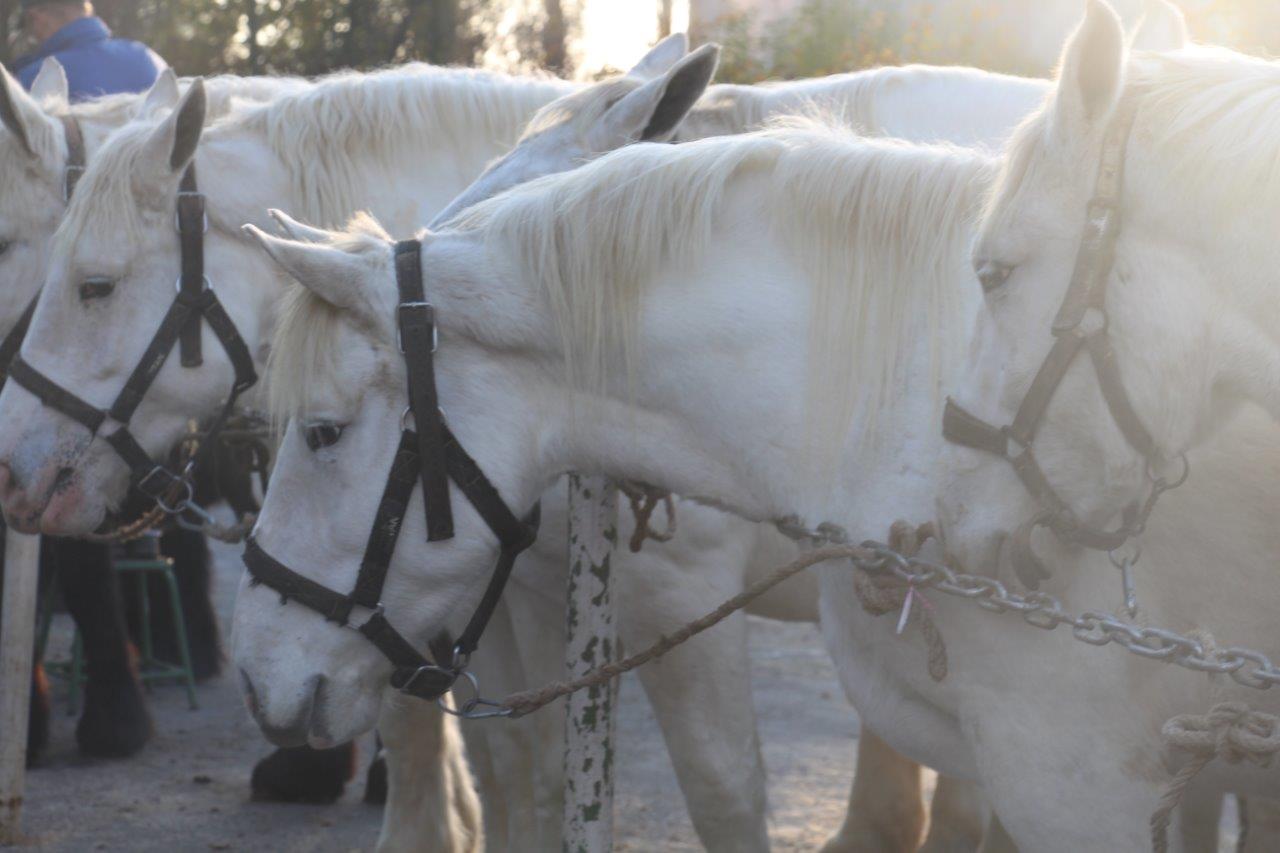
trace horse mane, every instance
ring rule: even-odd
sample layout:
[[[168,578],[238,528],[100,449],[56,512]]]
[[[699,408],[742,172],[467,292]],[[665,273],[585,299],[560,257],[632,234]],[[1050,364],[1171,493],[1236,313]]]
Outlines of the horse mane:
[[[566,84],[551,78],[533,80],[489,72],[412,64],[369,74],[337,73],[301,91],[260,104],[232,96],[230,113],[209,125],[204,138],[246,132],[260,135],[286,169],[297,200],[290,209],[306,221],[340,228],[366,195],[368,158],[386,159],[402,155],[448,156],[476,140],[458,136],[458,130],[479,128],[496,142],[513,141],[535,109],[564,91]],[[59,233],[78,234],[95,227],[95,216],[115,234],[122,228],[127,239],[139,239],[143,225],[140,207],[171,202],[138,198],[133,177],[154,165],[143,162],[147,140],[159,119],[142,117],[121,127],[95,152]]]
[[[1158,128],[1154,144],[1169,156],[1174,177],[1213,198],[1239,205],[1243,200],[1263,197],[1280,202],[1280,64],[1221,48],[1199,46],[1172,53],[1135,53],[1129,66],[1129,81],[1143,93],[1137,122]]]
[[[567,84],[552,78],[520,78],[494,72],[432,66],[416,63],[367,74],[350,72],[331,75],[306,91],[238,111],[216,126],[221,130],[243,129],[263,134],[269,147],[290,171],[298,200],[294,212],[309,222],[338,227],[361,203],[367,178],[358,166],[358,158],[379,157],[387,160],[407,153],[427,157],[444,156],[473,143],[476,129],[497,147],[513,145],[529,118],[539,108],[565,92]]]
[[[856,412],[868,406],[872,412],[891,395],[901,366],[898,356],[915,335],[932,334],[935,368],[955,353],[959,331],[951,321],[957,280],[965,267],[972,223],[994,168],[989,158],[969,150],[862,138],[827,122],[793,118],[751,135],[713,138],[678,146],[638,145],[624,148],[572,172],[530,182],[464,212],[453,225],[463,230],[478,230],[542,289],[556,318],[572,384],[599,390],[616,354],[631,359],[645,286],[665,264],[684,268],[696,262],[709,245],[715,225],[727,212],[726,196],[740,178],[763,176],[764,189],[753,196],[774,232],[781,235],[812,281],[810,420],[821,435],[843,437]]]
[[[267,404],[273,428],[281,428],[290,417],[305,414],[309,397],[308,392],[317,383],[334,384],[338,373],[338,349],[336,345],[344,313],[297,282],[291,282],[281,300],[277,322],[267,362],[266,381]],[[391,237],[371,215],[361,212],[353,216],[332,246],[344,251],[361,254],[386,253]]]
[[[892,394],[901,365],[899,356],[918,335],[931,336],[935,367],[956,356],[963,344],[963,330],[949,320],[967,253],[971,224],[994,167],[988,158],[971,150],[866,139],[812,120],[794,119],[757,133],[678,145],[631,145],[573,171],[526,183],[462,213],[450,227],[479,233],[496,250],[507,255],[548,300],[562,339],[570,383],[599,389],[621,353],[624,369],[629,370],[646,285],[667,265],[690,266],[708,248],[716,224],[727,211],[727,196],[740,180],[761,176],[765,190],[752,196],[813,281],[809,416],[816,435],[842,439],[858,412],[876,408]],[[332,381],[340,312],[298,287],[287,298],[274,342],[270,378],[271,408],[278,418],[304,412],[310,381]],[[369,238],[367,222],[350,235],[350,245],[361,252],[386,242]]]
[[[1237,208],[1242,200],[1262,197],[1280,201],[1280,64],[1217,47],[1195,45],[1175,52],[1133,52],[1126,70],[1127,84],[1140,97],[1134,134],[1149,127],[1152,150],[1164,159],[1171,183]],[[1052,96],[1040,110],[1029,116],[1015,132],[1007,145],[1005,162],[989,200],[992,210],[1019,188],[1051,126],[1054,100]]]

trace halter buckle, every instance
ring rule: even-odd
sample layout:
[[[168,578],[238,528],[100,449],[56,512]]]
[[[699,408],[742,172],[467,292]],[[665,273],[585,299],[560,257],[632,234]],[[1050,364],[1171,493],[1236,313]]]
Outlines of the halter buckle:
[[[183,198],[200,198],[203,204],[204,194],[198,191],[180,191],[176,194],[180,203]],[[202,233],[208,233],[210,226],[207,210],[202,207]],[[181,212],[179,208],[174,215],[174,223],[175,231],[180,234],[183,233],[181,221]]]
[[[401,329],[403,328],[403,321],[402,314],[406,309],[425,310],[427,322],[431,325],[431,343],[430,352],[434,354],[438,348],[439,341],[438,328],[435,322],[434,308],[431,303],[423,301],[403,302],[397,305],[397,329],[396,333],[397,345],[400,353],[404,353]]]
[[[157,502],[166,512],[170,511],[162,504],[162,497],[165,490],[180,480],[163,466],[157,465],[136,483],[136,488]]]

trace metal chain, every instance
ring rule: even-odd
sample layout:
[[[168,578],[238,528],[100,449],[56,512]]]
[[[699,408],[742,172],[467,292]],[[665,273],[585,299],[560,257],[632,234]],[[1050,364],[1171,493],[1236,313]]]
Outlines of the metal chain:
[[[930,589],[975,603],[979,607],[995,613],[1017,612],[1028,625],[1051,631],[1064,624],[1070,626],[1075,640],[1098,647],[1114,643],[1132,654],[1169,663],[1195,671],[1226,674],[1243,686],[1263,690],[1280,683],[1280,670],[1262,651],[1236,646],[1206,650],[1203,643],[1190,636],[1166,629],[1140,626],[1101,611],[1067,612],[1059,598],[1041,591],[1013,592],[996,578],[960,572],[940,563],[900,554],[882,543],[867,540],[860,545],[870,556],[851,560],[856,568],[871,574],[890,575],[921,590]],[[782,533],[792,539],[823,544],[850,545],[849,533],[839,526],[826,522],[811,530],[792,517],[775,523]]]

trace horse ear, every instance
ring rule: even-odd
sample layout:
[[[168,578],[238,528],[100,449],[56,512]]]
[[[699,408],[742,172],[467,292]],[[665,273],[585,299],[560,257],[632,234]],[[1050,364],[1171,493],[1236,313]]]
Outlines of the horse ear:
[[[56,122],[42,110],[36,102],[6,70],[0,67],[0,121],[16,138],[23,150],[33,157],[45,156],[51,160],[57,156],[56,135]]]
[[[279,209],[269,209],[268,213],[275,221],[284,235],[290,239],[301,242],[324,243],[333,242],[338,235],[332,232],[311,226],[294,219]]]
[[[688,36],[683,33],[675,33],[661,40],[643,57],[633,67],[626,75],[645,80],[651,80],[668,71],[673,65],[687,54],[689,49]]]
[[[170,68],[165,68],[159,75],[145,97],[141,113],[145,117],[155,117],[167,110],[171,110],[178,104],[180,97],[178,82],[175,72]]]
[[[663,74],[628,94],[607,110],[590,133],[588,141],[594,151],[609,151],[636,141],[666,141],[670,138],[709,85],[717,67],[720,50],[718,45],[707,43],[677,62]]]
[[[1104,0],[1088,0],[1086,16],[1065,47],[1060,67],[1055,110],[1058,126],[1069,133],[1083,133],[1097,128],[1110,114],[1119,96],[1122,84],[1126,52],[1123,28],[1119,17]]]
[[[64,104],[69,102],[69,86],[64,67],[56,58],[50,56],[43,61],[31,87],[30,93],[33,99],[40,103],[49,100],[57,101]]]
[[[1187,46],[1191,39],[1184,14],[1178,7],[1168,0],[1146,0],[1143,16],[1135,32],[1131,45],[1133,49],[1157,52],[1169,52],[1179,50]]]
[[[258,242],[272,259],[286,272],[314,295],[337,308],[364,314],[368,309],[368,304],[362,295],[362,279],[369,271],[368,265],[355,255],[326,243],[286,239],[273,236],[251,224],[245,224],[242,230]]]
[[[197,77],[174,110],[157,125],[148,143],[148,163],[167,164],[166,175],[181,174],[193,158],[203,130],[206,112],[206,97],[203,81]]]

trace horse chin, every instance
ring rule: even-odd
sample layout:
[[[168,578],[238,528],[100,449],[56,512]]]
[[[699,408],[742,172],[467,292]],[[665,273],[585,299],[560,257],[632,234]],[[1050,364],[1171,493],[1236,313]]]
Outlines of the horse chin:
[[[107,511],[97,498],[95,493],[84,488],[78,478],[72,478],[69,482],[55,490],[39,519],[38,531],[46,535],[67,536],[80,536],[96,531],[106,521]]]

